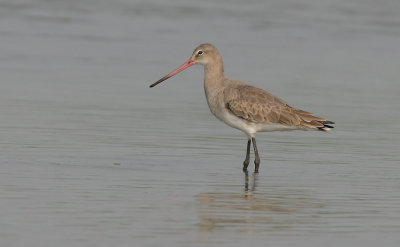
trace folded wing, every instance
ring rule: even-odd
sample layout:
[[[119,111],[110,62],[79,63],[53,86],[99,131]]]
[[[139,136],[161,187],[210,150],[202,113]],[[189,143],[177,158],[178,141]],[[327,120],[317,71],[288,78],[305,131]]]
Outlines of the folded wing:
[[[236,90],[228,93],[229,97],[225,98],[226,107],[236,116],[251,122],[258,123],[275,123],[290,126],[296,126],[302,128],[313,128],[323,130],[327,130],[333,127],[328,124],[333,124],[333,122],[327,120],[313,115],[312,113],[293,108],[282,100],[268,92],[255,87],[247,85],[243,85],[230,90]]]

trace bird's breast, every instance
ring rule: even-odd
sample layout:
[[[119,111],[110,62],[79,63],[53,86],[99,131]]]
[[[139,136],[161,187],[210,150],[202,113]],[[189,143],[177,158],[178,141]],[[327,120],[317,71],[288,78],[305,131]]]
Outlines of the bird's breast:
[[[222,96],[220,91],[215,90],[211,90],[207,88],[205,90],[206,99],[210,110],[213,114],[214,115],[221,120],[222,120],[222,113],[224,109],[223,97]]]

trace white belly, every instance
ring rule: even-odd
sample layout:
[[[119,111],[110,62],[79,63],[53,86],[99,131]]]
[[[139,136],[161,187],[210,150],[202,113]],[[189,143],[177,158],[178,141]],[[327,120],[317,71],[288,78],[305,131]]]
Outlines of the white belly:
[[[302,129],[302,128],[295,126],[289,126],[276,123],[257,123],[251,122],[241,118],[234,116],[230,111],[226,109],[220,110],[212,109],[210,108],[211,112],[219,119],[228,125],[239,130],[243,131],[249,138],[254,137],[257,132],[261,132],[282,131],[287,131],[291,130]]]

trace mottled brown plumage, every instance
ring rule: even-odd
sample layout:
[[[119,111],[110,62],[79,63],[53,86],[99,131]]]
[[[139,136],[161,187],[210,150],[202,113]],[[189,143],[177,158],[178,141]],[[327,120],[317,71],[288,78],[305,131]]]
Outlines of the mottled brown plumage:
[[[324,128],[328,122],[326,119],[314,116],[308,112],[296,109],[290,106],[285,102],[279,98],[262,89],[247,85],[243,85],[235,88],[230,94],[226,99],[226,107],[236,116],[255,123],[274,123],[292,126],[295,126],[307,128]]]

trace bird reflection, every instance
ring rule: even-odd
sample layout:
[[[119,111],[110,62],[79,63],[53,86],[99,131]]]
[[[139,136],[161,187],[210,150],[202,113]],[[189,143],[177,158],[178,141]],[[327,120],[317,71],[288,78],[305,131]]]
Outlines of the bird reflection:
[[[306,218],[303,213],[314,209],[318,209],[322,206],[307,195],[306,191],[290,188],[285,188],[272,184],[267,187],[262,186],[262,191],[256,191],[259,173],[244,172],[244,189],[236,192],[231,190],[226,191],[222,191],[218,188],[212,192],[207,192],[196,195],[196,204],[199,222],[198,221],[199,231],[204,232],[211,232],[219,229],[232,227],[237,230],[242,232],[265,231],[275,231],[279,229],[285,229],[303,225],[314,221],[316,216],[312,213]]]
[[[256,185],[258,177],[258,173],[252,173],[252,174],[250,182],[249,181],[249,175],[247,170],[246,170],[244,171],[243,171],[245,175],[245,184],[244,191],[247,192],[255,192],[256,188]],[[250,183],[250,187],[249,189],[249,185]],[[245,195],[246,197],[246,194]]]

